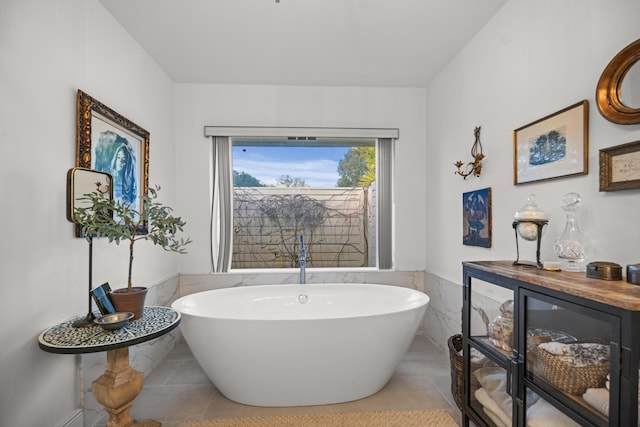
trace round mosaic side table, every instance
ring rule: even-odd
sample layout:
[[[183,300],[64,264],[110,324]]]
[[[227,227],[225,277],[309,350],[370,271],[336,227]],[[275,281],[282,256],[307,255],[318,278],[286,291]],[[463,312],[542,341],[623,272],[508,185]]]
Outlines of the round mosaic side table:
[[[142,389],[144,374],[129,366],[129,346],[137,344],[157,338],[176,328],[180,322],[180,314],[168,307],[152,306],[144,308],[143,318],[130,322],[126,327],[114,330],[104,330],[98,325],[76,329],[73,324],[79,317],[73,318],[45,330],[38,338],[40,348],[47,352],[63,354],[75,354],[107,351],[107,367],[104,374],[92,382],[92,391],[97,401],[104,406],[110,417],[106,427],[154,427],[162,425],[154,420],[135,421],[129,414],[133,401]]]

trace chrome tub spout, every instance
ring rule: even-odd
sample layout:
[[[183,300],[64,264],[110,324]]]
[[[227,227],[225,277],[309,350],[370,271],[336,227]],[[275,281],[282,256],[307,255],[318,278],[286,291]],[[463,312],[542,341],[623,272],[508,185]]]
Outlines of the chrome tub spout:
[[[300,273],[300,284],[305,284],[306,282],[306,251],[304,245],[304,235],[300,235],[300,253],[299,257]]]

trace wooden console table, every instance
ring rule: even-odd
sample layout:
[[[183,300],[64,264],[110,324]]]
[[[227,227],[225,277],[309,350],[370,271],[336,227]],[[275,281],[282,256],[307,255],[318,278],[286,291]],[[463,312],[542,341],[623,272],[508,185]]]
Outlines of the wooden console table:
[[[92,391],[97,401],[104,406],[110,417],[106,427],[154,427],[162,425],[154,420],[135,421],[129,414],[133,401],[142,389],[144,375],[129,365],[129,347],[161,336],[176,328],[180,322],[180,314],[168,307],[153,306],[144,308],[143,318],[130,322],[124,329],[106,330],[97,325],[89,327],[77,328],[71,325],[82,316],[76,317],[45,330],[38,338],[40,348],[47,352],[63,354],[75,354],[107,351],[107,367],[104,374],[92,382]]]
[[[547,271],[528,266],[514,265],[512,261],[477,261],[463,263],[463,301],[462,426],[495,426],[494,414],[501,424],[523,427],[531,425],[574,425],[606,427],[638,426],[640,350],[640,287],[621,280],[602,280],[586,277],[585,272]],[[550,341],[572,345],[581,342],[604,347],[597,363],[589,362],[588,356],[594,357],[593,350],[582,350],[586,363],[575,365],[545,353],[537,345]],[[499,314],[493,329],[472,322],[472,317],[477,320],[475,313],[485,308]],[[512,308],[510,316],[495,307],[502,306],[509,302]],[[592,369],[585,373],[585,368],[605,367],[595,374]],[[591,397],[589,390],[598,395],[597,404]]]

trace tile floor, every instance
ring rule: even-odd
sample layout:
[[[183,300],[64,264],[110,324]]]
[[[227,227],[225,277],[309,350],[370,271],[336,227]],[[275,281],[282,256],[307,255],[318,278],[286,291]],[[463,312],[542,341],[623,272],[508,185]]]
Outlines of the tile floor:
[[[447,409],[459,423],[461,418],[450,392],[450,366],[447,352],[440,350],[422,335],[418,335],[391,380],[381,391],[369,397],[356,401],[338,404],[302,407],[272,408],[247,406],[230,401],[217,391],[196,362],[186,344],[182,342],[151,372],[147,375],[142,392],[136,399],[130,413],[136,419],[140,420],[150,418],[161,422],[164,427],[177,427],[182,421],[229,417],[283,415],[293,415],[381,410]]]

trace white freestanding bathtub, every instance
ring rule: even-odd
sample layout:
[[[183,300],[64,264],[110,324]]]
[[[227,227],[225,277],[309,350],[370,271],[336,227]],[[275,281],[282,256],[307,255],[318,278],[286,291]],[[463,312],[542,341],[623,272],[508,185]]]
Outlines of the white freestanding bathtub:
[[[181,331],[197,361],[220,392],[233,401],[254,406],[299,406],[328,404],[356,400],[376,393],[388,382],[410,345],[424,314],[429,297],[420,291],[395,286],[360,284],[308,284],[304,285],[281,285],[247,286],[201,292],[178,298],[171,307],[182,314]]]

